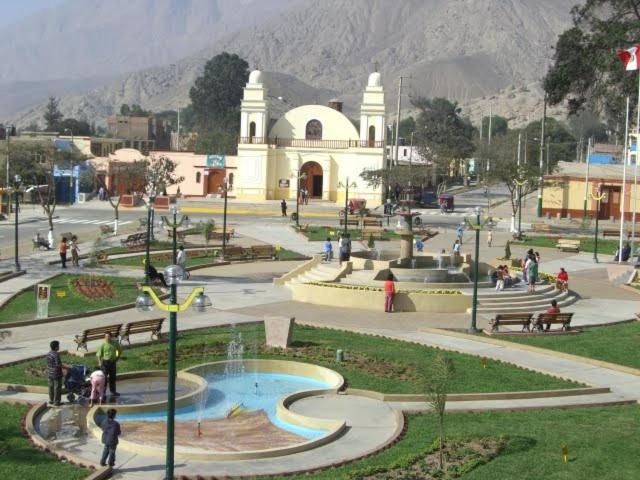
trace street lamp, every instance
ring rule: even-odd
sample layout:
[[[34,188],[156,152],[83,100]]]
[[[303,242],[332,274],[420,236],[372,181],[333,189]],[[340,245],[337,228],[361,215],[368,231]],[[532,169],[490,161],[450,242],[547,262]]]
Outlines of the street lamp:
[[[514,179],[514,183],[517,189],[518,207],[518,217],[517,238],[520,239],[522,238],[521,223],[522,195],[522,187],[529,181],[524,178],[524,174],[523,170],[518,170],[518,177]]]
[[[482,208],[480,207],[475,207],[476,223],[472,223],[466,218],[465,222],[470,229],[475,230],[476,234],[475,239],[475,252],[474,273],[473,278],[474,284],[473,291],[472,308],[471,323],[468,332],[474,334],[478,332],[476,318],[477,320],[477,296],[479,269],[479,254],[480,232],[488,221],[488,219],[483,223],[481,222]]]
[[[227,224],[227,205],[229,186],[228,178],[224,176],[223,182],[220,187],[220,191],[224,194],[224,199],[223,222],[223,228],[222,249],[222,257],[225,258],[227,239],[226,230]]]
[[[187,310],[191,305],[196,312],[203,312],[213,305],[208,296],[204,295],[204,289],[200,287],[194,288],[183,303],[179,304],[177,300],[177,285],[184,277],[185,273],[182,267],[176,264],[177,248],[176,230],[183,222],[188,221],[188,217],[184,216],[177,220],[178,209],[174,204],[172,208],[173,221],[163,218],[164,224],[173,229],[173,264],[167,267],[164,272],[165,279],[170,288],[170,297],[169,304],[163,303],[157,296],[151,287],[147,285],[142,287],[142,293],[136,298],[136,308],[141,311],[150,311],[154,305],[162,310],[170,312],[169,325],[168,372],[167,428],[166,453],[166,479],[174,479],[174,443],[175,409],[176,347],[177,325],[177,313]]]
[[[21,271],[21,267],[19,261],[18,243],[19,227],[19,192],[21,185],[22,179],[20,175],[14,175],[14,184],[15,206],[15,231],[14,238],[15,246],[14,244],[15,251],[14,253],[15,257],[15,261],[14,270],[16,273]]]
[[[296,227],[299,228],[299,212],[300,190],[300,184],[301,180],[306,180],[307,176],[307,172],[303,172],[300,176],[297,173],[292,176],[292,178],[296,178],[297,185],[296,196],[296,210],[295,217]]]
[[[345,188],[345,197],[344,220],[344,234],[346,235],[348,232],[348,216],[349,212],[348,205],[349,192],[349,188],[356,188],[357,186],[355,182],[350,182],[348,177],[346,177],[346,183],[339,182],[336,188]]]
[[[602,193],[602,184],[599,184],[596,193],[590,193],[590,196],[597,202],[596,206],[595,217],[595,225],[594,244],[594,248],[593,259],[595,263],[599,263],[598,256],[597,258],[598,238],[599,216],[601,201],[606,198],[606,193]],[[621,251],[618,251],[619,259],[621,256]]]
[[[150,254],[150,243],[152,239],[151,226],[152,228],[152,213],[154,208],[154,204],[156,193],[154,188],[149,192],[149,196],[147,206],[147,225],[145,252],[145,285],[149,285],[149,276]]]

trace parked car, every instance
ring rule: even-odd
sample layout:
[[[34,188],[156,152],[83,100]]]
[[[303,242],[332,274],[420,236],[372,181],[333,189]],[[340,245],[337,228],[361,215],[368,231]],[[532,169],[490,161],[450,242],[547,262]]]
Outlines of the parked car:
[[[436,193],[432,192],[423,192],[417,199],[416,205],[423,208],[437,208],[440,206],[438,201],[438,197]]]

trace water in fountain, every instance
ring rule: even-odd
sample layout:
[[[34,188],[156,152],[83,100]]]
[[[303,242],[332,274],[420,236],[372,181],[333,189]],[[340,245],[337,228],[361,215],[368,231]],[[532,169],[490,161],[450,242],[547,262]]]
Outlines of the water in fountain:
[[[207,405],[208,395],[209,389],[205,388],[198,394],[195,405],[197,418],[197,428],[196,433],[198,437],[202,436],[201,425],[203,418],[204,412]],[[207,357],[207,344],[205,343],[203,347],[202,363],[205,364]]]
[[[241,331],[237,333],[234,324],[232,331],[231,339],[228,344],[227,349],[227,358],[228,362],[225,367],[225,375],[236,375],[244,372],[244,365],[243,361],[244,357],[244,345]]]

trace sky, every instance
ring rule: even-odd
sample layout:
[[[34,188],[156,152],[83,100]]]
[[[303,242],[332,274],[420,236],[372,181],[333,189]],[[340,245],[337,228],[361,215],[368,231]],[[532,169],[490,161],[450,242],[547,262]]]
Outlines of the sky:
[[[0,28],[19,20],[41,10],[54,7],[66,0],[0,0]]]

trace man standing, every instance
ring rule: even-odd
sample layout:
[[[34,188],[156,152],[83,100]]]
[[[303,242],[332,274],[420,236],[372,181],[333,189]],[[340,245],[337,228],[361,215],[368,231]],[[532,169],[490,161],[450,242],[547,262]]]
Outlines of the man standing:
[[[282,217],[286,217],[287,215],[287,204],[285,199],[282,199],[281,203],[281,207]]]
[[[60,406],[61,402],[62,385],[63,369],[69,369],[68,365],[62,363],[59,353],[59,341],[55,340],[50,342],[50,351],[47,355],[47,368],[49,392],[49,405]]]
[[[68,247],[67,242],[67,238],[63,237],[59,245],[59,254],[61,261],[61,266],[64,270],[66,267],[67,249]]]
[[[117,444],[119,443],[119,437],[121,434],[121,428],[119,423],[115,419],[117,412],[114,408],[107,411],[107,417],[100,425],[103,432],[102,435],[102,442],[104,446],[100,462],[100,466],[106,466],[108,460],[108,464],[111,468],[115,465]]]
[[[462,241],[463,239],[464,229],[463,225],[459,225],[456,230],[456,236],[459,241],[459,242],[461,246],[463,242]]]
[[[117,341],[112,340],[110,333],[105,333],[105,340],[99,348],[96,354],[99,364],[107,379],[111,395],[115,397],[120,396],[116,389],[116,368],[117,362],[121,354],[121,347]]]

